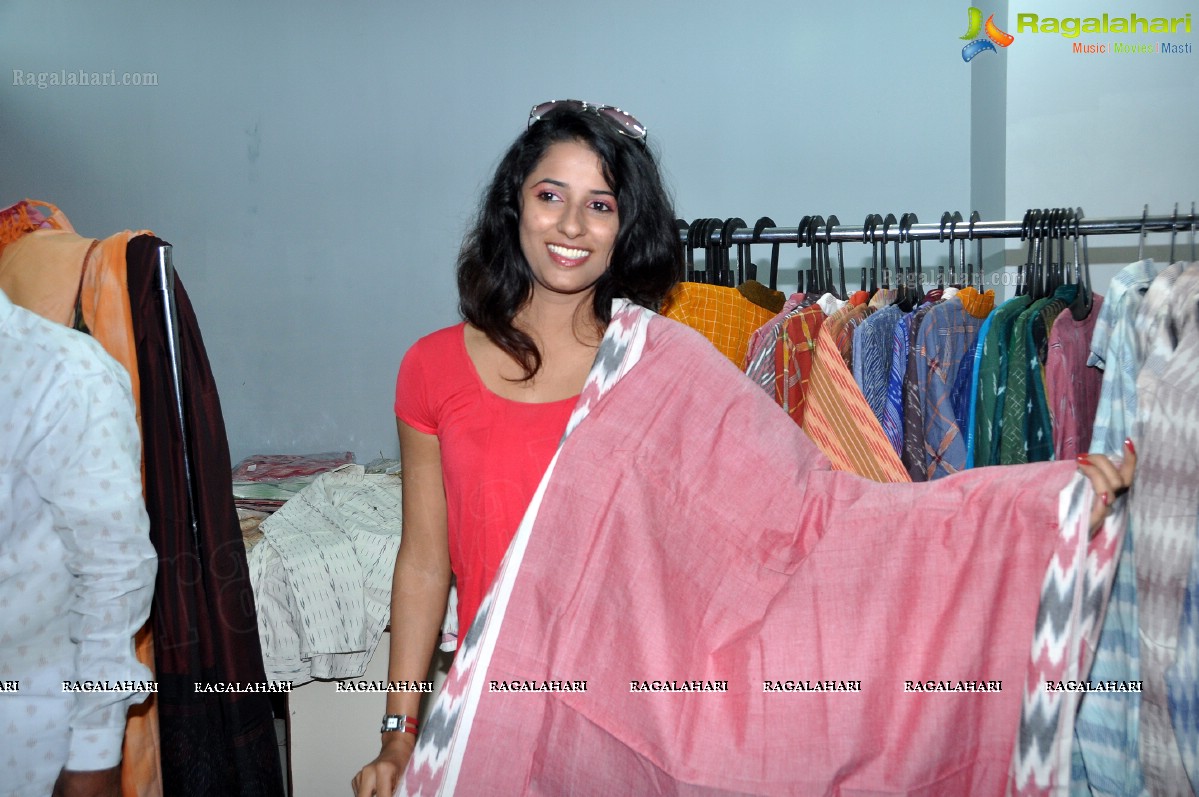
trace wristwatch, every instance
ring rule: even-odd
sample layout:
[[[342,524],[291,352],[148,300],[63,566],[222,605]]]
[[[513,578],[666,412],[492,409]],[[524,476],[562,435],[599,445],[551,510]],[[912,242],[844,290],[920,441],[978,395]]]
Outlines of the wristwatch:
[[[407,715],[399,714],[388,714],[383,717],[381,729],[381,733],[398,731],[417,735],[418,723],[416,719]]]

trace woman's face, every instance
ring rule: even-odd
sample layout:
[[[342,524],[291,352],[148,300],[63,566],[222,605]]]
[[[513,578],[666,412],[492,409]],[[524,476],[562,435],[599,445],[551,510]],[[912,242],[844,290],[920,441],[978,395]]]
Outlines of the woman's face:
[[[619,212],[613,190],[604,178],[600,159],[589,147],[576,141],[552,144],[524,182],[521,194],[520,241],[523,253],[531,268],[534,280],[534,299],[555,301],[565,299],[577,301],[592,290],[596,282],[608,268],[612,249],[619,227]]]

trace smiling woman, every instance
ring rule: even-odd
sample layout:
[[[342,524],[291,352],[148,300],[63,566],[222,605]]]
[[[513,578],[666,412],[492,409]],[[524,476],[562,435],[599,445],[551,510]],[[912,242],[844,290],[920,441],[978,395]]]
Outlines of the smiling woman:
[[[536,105],[526,128],[502,159],[460,253],[457,274],[463,323],[424,336],[406,353],[400,368],[395,406],[404,471],[403,535],[394,573],[389,681],[420,681],[427,672],[453,576],[458,592],[459,629],[469,629],[539,482],[561,440],[618,298],[655,309],[674,283],[683,260],[674,215],[640,121],[617,109],[572,100]],[[357,795],[390,794],[414,749],[419,694],[388,693],[382,752],[353,779]]]
[[[534,280],[533,290],[529,305],[522,311],[525,316],[537,305],[546,302],[569,302],[577,307],[593,290],[596,282],[608,268],[613,245],[619,228],[619,217],[614,193],[604,177],[600,160],[591,149],[580,143],[572,141],[553,144],[528,178],[522,191],[522,209],[520,225],[520,242]]]

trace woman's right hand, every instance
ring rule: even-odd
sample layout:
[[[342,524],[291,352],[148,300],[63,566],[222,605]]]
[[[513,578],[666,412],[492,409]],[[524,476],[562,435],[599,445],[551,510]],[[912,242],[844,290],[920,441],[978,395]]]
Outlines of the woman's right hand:
[[[393,737],[385,743],[377,758],[362,768],[352,780],[351,784],[355,797],[392,797],[415,747],[415,736],[401,732],[392,732],[388,735]]]

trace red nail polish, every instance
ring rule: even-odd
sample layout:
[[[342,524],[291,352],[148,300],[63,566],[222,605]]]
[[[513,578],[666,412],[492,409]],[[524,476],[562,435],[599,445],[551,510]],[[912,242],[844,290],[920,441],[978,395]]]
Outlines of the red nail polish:
[[[1126,447],[1135,457],[1136,451],[1135,447],[1131,438],[1126,438],[1124,442]]]
[[[1081,454],[1076,457],[1077,462],[1081,465],[1091,465],[1088,455],[1084,454]]]
[[[1105,492],[1100,495],[1102,503],[1107,507],[1110,503],[1110,498],[1109,493]]]

